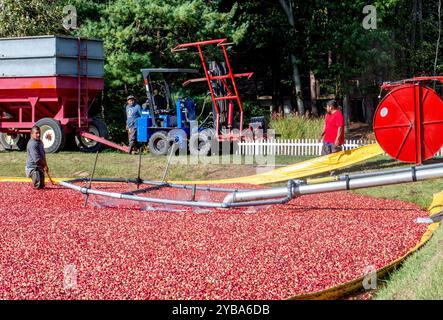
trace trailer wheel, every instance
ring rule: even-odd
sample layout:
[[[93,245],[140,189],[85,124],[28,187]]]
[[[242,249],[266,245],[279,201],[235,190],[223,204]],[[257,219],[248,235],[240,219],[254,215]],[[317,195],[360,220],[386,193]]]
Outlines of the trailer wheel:
[[[44,148],[46,153],[55,153],[63,149],[65,143],[66,137],[63,126],[57,120],[50,118],[42,118],[36,122],[36,125],[40,127],[41,133],[41,141],[43,142]]]
[[[154,155],[167,155],[170,147],[170,143],[167,132],[163,131],[158,131],[151,135],[150,139],[149,140],[149,146],[150,152]]]
[[[4,149],[7,150],[17,150],[22,151],[26,149],[26,147],[28,139],[29,139],[27,135],[23,134],[15,134],[1,133],[0,136],[0,142]]]
[[[75,142],[77,146],[81,151],[88,152],[95,152],[100,151],[106,146],[101,143],[78,135],[75,135]],[[92,120],[89,125],[88,131],[93,134],[99,137],[106,139],[108,138],[108,131],[107,127],[100,119],[96,118],[92,118]]]
[[[211,154],[214,150],[215,143],[213,137],[214,139],[214,134],[212,130],[208,130],[199,133],[191,135],[189,142],[189,150],[191,155],[198,156],[207,156]]]

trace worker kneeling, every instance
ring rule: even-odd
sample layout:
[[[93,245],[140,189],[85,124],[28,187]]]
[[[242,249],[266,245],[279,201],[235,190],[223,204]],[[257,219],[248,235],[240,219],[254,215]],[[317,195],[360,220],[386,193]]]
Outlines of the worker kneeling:
[[[40,139],[41,132],[39,126],[33,126],[31,130],[31,138],[27,145],[27,156],[25,172],[26,172],[26,176],[31,178],[34,188],[39,189],[44,188],[45,184],[45,174],[48,170],[44,148],[42,141]]]

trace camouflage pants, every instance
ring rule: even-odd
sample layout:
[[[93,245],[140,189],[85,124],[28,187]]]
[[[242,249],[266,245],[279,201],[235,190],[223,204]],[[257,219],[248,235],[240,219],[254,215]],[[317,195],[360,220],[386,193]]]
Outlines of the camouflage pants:
[[[334,144],[328,142],[324,142],[322,148],[321,156],[322,155],[326,155],[337,152],[342,151],[342,146],[340,146],[334,147]]]

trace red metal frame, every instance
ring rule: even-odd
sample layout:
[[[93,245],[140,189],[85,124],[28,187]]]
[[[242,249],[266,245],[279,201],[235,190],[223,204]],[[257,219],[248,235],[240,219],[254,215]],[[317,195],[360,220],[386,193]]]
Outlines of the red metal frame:
[[[216,118],[215,129],[220,140],[234,140],[241,139],[243,129],[244,115],[243,108],[235,80],[235,78],[244,77],[250,78],[253,74],[252,72],[246,73],[241,73],[237,74],[233,73],[226,48],[228,44],[226,38],[222,39],[219,39],[203,41],[181,44],[172,49],[173,52],[185,50],[192,47],[196,47],[198,52],[205,76],[204,78],[190,79],[183,83],[184,86],[196,82],[206,81],[210,90],[211,98],[216,114]],[[226,66],[227,72],[225,75],[215,76],[211,75],[208,70],[205,57],[201,46],[215,45],[221,49]],[[220,112],[217,101],[226,101],[230,101],[227,121],[228,127],[228,133],[221,134],[220,121]],[[234,101],[237,103],[240,115],[240,122],[239,135],[232,132],[232,126],[234,113],[233,106]],[[228,95],[217,97],[211,84],[211,81],[221,81]],[[226,78],[230,80],[232,87],[232,91],[226,80]]]
[[[90,139],[109,146],[116,149],[120,150],[124,152],[129,153],[129,147],[125,146],[122,146],[115,143],[109,141],[103,138],[97,136],[88,132],[84,131],[83,131],[79,134],[82,136],[88,139]]]
[[[419,76],[421,77],[416,77],[399,81],[393,82],[387,82],[382,84],[381,87],[382,90],[391,90],[400,86],[404,84],[411,83],[413,83],[423,81],[438,81],[442,83],[443,83],[443,76]]]

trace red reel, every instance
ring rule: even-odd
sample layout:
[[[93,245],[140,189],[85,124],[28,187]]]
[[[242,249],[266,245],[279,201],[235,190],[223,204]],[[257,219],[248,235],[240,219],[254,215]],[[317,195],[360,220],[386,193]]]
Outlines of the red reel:
[[[418,83],[400,85],[387,94],[376,109],[373,126],[374,131],[377,141],[384,151],[392,157],[403,162],[414,162],[419,164],[435,155],[443,145],[443,100],[434,90]]]

